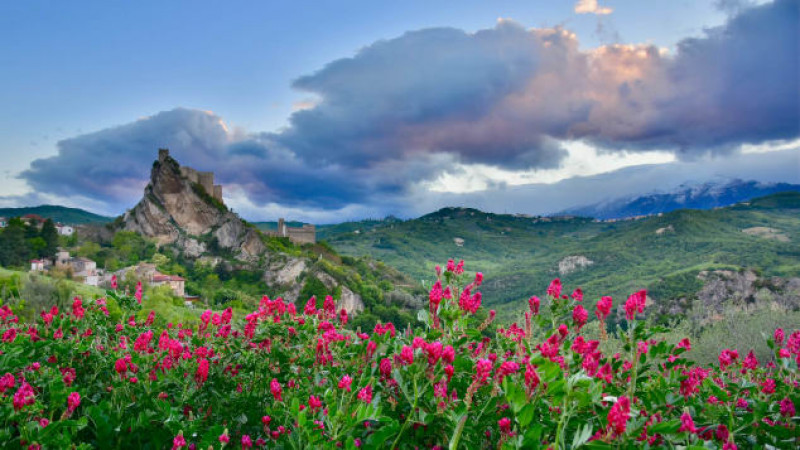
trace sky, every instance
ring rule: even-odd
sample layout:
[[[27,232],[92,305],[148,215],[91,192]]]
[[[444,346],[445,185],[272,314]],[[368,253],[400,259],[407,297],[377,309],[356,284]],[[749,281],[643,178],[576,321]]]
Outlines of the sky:
[[[122,213],[139,201],[158,148],[166,146],[180,163],[215,173],[228,205],[249,220],[273,220],[278,217],[320,223],[387,216],[414,217],[445,206],[469,206],[495,212],[545,214],[614,197],[668,190],[684,183],[736,178],[800,183],[800,3],[795,0],[619,1],[612,0],[404,1],[243,1],[224,4],[209,1],[67,2],[29,0],[0,2],[0,177],[0,206],[27,206],[46,203],[75,206],[111,216]]]

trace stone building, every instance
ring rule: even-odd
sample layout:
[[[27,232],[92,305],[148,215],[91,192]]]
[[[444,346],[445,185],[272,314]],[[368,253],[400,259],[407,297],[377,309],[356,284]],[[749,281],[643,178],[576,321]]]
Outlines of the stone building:
[[[190,181],[190,182],[198,184],[203,187],[208,194],[217,200],[221,202],[223,201],[222,190],[222,185],[214,185],[214,176],[213,172],[202,172],[186,166],[180,166],[181,175]],[[159,149],[159,162],[163,162],[169,155],[169,149]]]
[[[281,217],[278,221],[277,231],[271,232],[267,232],[268,235],[280,237],[287,237],[290,241],[301,244],[308,243],[316,243],[316,232],[314,224],[305,224],[301,227],[289,227]]]

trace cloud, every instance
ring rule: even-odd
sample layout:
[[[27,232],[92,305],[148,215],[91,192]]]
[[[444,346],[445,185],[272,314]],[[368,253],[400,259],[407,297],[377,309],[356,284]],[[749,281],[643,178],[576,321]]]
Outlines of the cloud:
[[[210,112],[182,109],[163,112],[129,124],[59,141],[57,156],[35,160],[21,176],[37,192],[77,197],[128,208],[139,198],[157,148],[168,147],[180,162],[203,170],[213,170],[241,207],[313,211],[321,218],[330,212],[375,210],[400,213],[425,202],[416,197],[445,175],[469,177],[482,167],[487,174],[479,186],[490,196],[502,196],[510,186],[508,179],[525,179],[521,174],[544,174],[570,163],[568,147],[579,141],[602,154],[669,153],[684,161],[705,160],[711,155],[733,155],[743,146],[800,138],[799,4],[793,0],[781,0],[744,9],[723,26],[705,31],[705,36],[682,40],[673,54],[651,45],[609,45],[582,51],[576,35],[562,28],[527,28],[505,18],[493,28],[471,33],[451,28],[423,29],[368,45],[349,58],[338,59],[295,81],[293,86],[313,99],[292,113],[287,127],[276,132],[247,132],[227,127],[223,119]]]
[[[609,7],[603,7],[599,6],[597,0],[578,0],[574,8],[574,12],[578,14],[584,14],[607,15],[613,13],[613,9]]]

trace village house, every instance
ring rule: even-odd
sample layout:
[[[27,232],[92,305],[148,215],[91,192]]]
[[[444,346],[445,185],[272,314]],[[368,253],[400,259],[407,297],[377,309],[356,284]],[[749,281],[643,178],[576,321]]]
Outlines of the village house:
[[[147,283],[153,286],[157,286],[166,285],[170,287],[175,295],[179,297],[185,297],[185,279],[179,276],[164,274],[158,271],[155,264],[142,262],[135,266],[127,267],[120,270],[114,274],[119,278],[124,278],[130,273],[137,279]]]
[[[84,284],[94,286],[98,286],[100,282],[100,276],[102,273],[98,271],[96,262],[90,259],[81,257],[71,257],[69,252],[63,250],[56,253],[55,260],[55,267],[61,269],[72,271],[72,276],[77,279],[82,279]]]
[[[56,224],[56,228],[58,232],[59,235],[67,236],[71,236],[74,232],[74,228],[73,227],[68,225],[64,225],[59,223],[60,224]]]
[[[40,259],[35,259],[30,261],[31,265],[31,269],[30,270],[35,272],[38,271],[44,271],[45,269],[46,263],[47,261],[43,259],[39,260]]]

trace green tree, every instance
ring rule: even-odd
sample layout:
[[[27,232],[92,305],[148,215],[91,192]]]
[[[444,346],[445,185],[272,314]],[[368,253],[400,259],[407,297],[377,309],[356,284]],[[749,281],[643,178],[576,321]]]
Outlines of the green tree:
[[[29,260],[31,256],[29,247],[26,241],[26,227],[18,217],[10,220],[8,225],[0,234],[0,265],[8,267],[11,266],[22,266]]]
[[[47,219],[44,223],[40,232],[39,235],[45,242],[45,246],[43,252],[40,256],[47,257],[52,257],[58,251],[59,239],[59,234],[52,219]]]

